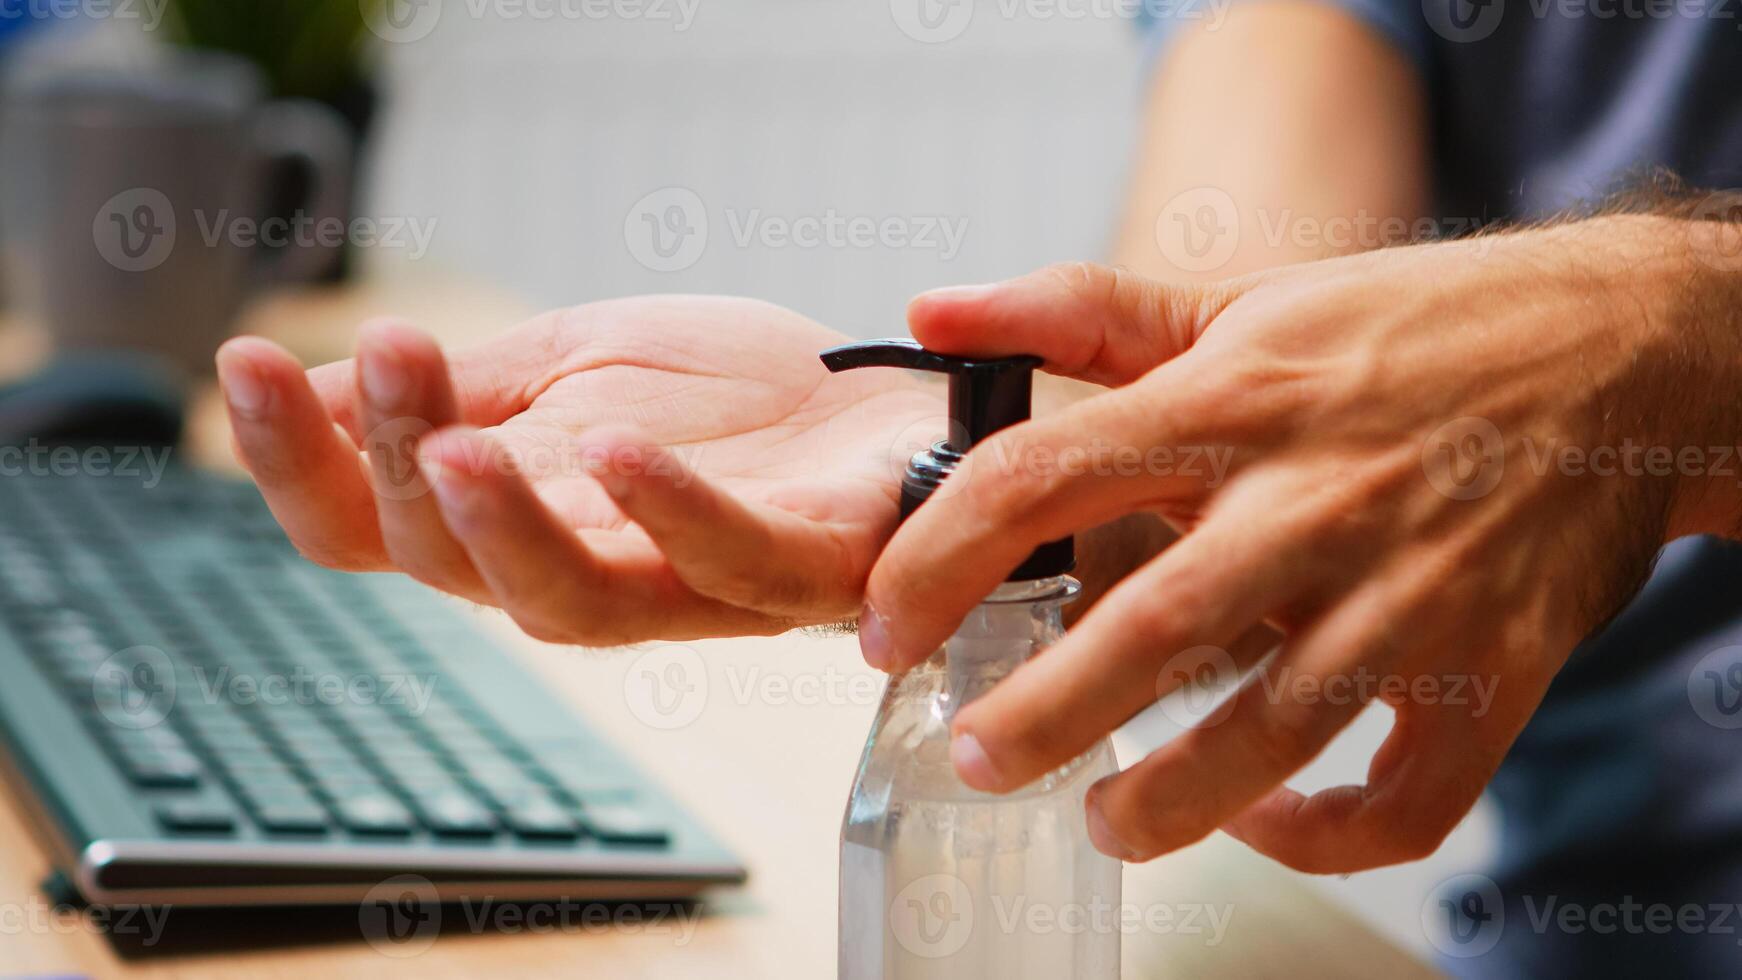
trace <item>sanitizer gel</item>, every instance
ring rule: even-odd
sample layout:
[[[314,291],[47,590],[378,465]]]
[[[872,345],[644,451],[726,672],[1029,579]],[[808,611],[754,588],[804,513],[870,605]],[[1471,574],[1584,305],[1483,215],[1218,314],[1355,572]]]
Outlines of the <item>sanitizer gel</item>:
[[[870,734],[844,817],[841,846],[839,976],[843,980],[1003,980],[1118,977],[1120,961],[1121,864],[1092,847],[1085,825],[1084,797],[1092,783],[1117,771],[1111,745],[1105,740],[1083,755],[1012,794],[978,793],[959,781],[949,758],[950,725],[955,713],[1063,634],[1061,609],[1080,589],[1066,573],[1074,563],[1070,540],[1045,544],[969,614],[953,636],[926,663],[890,681]],[[824,352],[830,370],[883,364],[949,373],[952,436],[911,460],[902,485],[904,517],[934,491],[976,440],[1028,417],[1032,374],[1040,360],[1031,357],[976,361],[937,355],[909,341],[873,341]]]

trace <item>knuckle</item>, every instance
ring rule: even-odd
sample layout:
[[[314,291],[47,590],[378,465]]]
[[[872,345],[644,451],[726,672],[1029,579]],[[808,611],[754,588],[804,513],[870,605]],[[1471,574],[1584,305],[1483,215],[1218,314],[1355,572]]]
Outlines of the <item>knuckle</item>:
[[[300,557],[322,567],[344,572],[365,572],[397,570],[379,541],[360,532],[348,533],[343,527],[302,519],[287,521],[275,513],[275,517],[289,542]]]
[[[312,543],[292,537],[292,545],[302,558],[322,567],[338,571],[351,572],[362,572],[376,570],[376,566],[361,555],[351,551],[326,545]]]
[[[574,629],[568,624],[559,622],[540,611],[514,606],[507,609],[509,616],[524,633],[533,639],[544,643],[561,644],[596,645],[589,636],[581,635],[587,631]]]
[[[1056,452],[1014,435],[1000,434],[976,449],[972,462],[967,467],[967,485],[962,488],[963,501],[969,513],[977,515],[986,527],[1000,531],[1025,524],[1046,501],[1057,496],[1067,478],[1062,468],[1055,464]]]
[[[1210,621],[1213,607],[1201,587],[1177,577],[1162,587],[1153,589],[1125,608],[1123,617],[1130,632],[1146,639],[1145,654],[1174,657],[1193,642],[1192,631]]]
[[[1209,810],[1204,799],[1196,796],[1184,797],[1169,793],[1156,774],[1138,769],[1128,771],[1105,785],[1097,784],[1090,792],[1088,804],[1098,810],[1108,829],[1125,848],[1131,861],[1146,862],[1172,850],[1197,842],[1212,833],[1219,822]]]
[[[535,587],[518,595],[504,597],[503,608],[522,631],[534,639],[545,643],[601,648],[617,647],[650,638],[635,634],[627,625],[630,619],[621,606],[615,608],[616,616],[606,612],[604,607],[594,608],[576,601],[569,584],[557,574],[539,580]]]
[[[1053,264],[1042,270],[1042,275],[1056,282],[1072,295],[1083,300],[1100,304],[1110,303],[1119,291],[1122,277],[1117,269],[1097,263],[1085,261],[1068,261]]]
[[[1355,835],[1368,843],[1363,852],[1366,856],[1365,864],[1370,867],[1419,861],[1432,856],[1446,840],[1454,826],[1431,819],[1424,820],[1400,818],[1394,813],[1383,813],[1374,807]]]
[[[237,435],[241,451],[240,456],[246,468],[257,483],[263,487],[289,491],[317,489],[304,485],[310,468],[292,453],[281,451],[281,447],[265,440],[245,439]]]
[[[1316,712],[1312,706],[1284,701],[1279,704],[1266,704],[1258,714],[1257,721],[1245,730],[1243,749],[1258,770],[1284,778],[1311,760],[1317,753],[1317,743],[1314,737],[1317,726]]]
[[[1394,852],[1398,863],[1425,859],[1434,854],[1449,835],[1450,828],[1443,828],[1430,824],[1404,825],[1395,833]]]
[[[424,553],[407,549],[403,544],[390,540],[383,543],[389,560],[397,568],[417,581],[432,588],[452,594],[461,595],[469,593],[466,580],[457,570],[431,558]]]

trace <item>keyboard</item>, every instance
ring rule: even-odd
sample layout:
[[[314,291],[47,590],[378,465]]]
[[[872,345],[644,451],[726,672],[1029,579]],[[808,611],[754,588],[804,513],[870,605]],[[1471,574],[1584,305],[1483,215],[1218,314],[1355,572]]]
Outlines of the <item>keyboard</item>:
[[[0,476],[0,742],[8,779],[78,897],[94,903],[262,904],[358,902],[383,882],[418,875],[449,900],[468,898],[685,899],[710,886],[744,881],[742,865],[668,796],[550,696],[530,674],[480,635],[451,601],[401,575],[335,573],[299,558],[250,484],[170,466],[158,477],[138,466],[134,476],[29,474]]]

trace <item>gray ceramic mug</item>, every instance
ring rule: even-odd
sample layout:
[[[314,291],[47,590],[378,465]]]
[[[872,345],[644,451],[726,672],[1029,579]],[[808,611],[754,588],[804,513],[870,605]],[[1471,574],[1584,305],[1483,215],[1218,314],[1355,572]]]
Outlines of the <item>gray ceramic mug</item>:
[[[8,157],[0,187],[0,259],[10,303],[46,327],[58,349],[125,349],[158,355],[187,379],[204,376],[248,293],[267,282],[307,278],[330,263],[334,230],[341,227],[353,138],[342,119],[326,106],[306,101],[265,101],[263,79],[247,61],[222,55],[187,53],[140,69],[36,68],[8,78],[0,104],[0,144]],[[307,169],[310,194],[291,215],[263,215],[275,177],[288,167]]]

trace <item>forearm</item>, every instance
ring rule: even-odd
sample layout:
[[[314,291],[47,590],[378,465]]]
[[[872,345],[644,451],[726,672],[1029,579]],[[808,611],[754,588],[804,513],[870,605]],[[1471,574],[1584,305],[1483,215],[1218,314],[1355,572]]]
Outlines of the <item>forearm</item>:
[[[1392,244],[1427,211],[1426,122],[1421,83],[1403,55],[1350,15],[1323,3],[1276,1],[1234,5],[1218,29],[1182,24],[1161,54],[1150,89],[1122,227],[1111,254],[1114,263],[1157,278],[1207,280]]]
[[[1425,124],[1419,81],[1399,54],[1346,14],[1321,4],[1280,1],[1235,7],[1218,31],[1183,26],[1161,59],[1150,92],[1121,229],[1113,249],[1113,262],[1157,279],[1213,279],[1385,245],[1426,210]],[[1085,595],[1073,608],[1079,616],[1120,579],[1155,555],[1175,537],[1165,523],[1153,515],[1138,513],[1096,528],[1078,542]],[[1037,389],[1037,414],[1043,415],[1103,389],[1083,382],[1049,377]],[[1192,202],[1207,204],[1234,248],[1215,262],[1229,244],[1203,238],[1191,244],[1178,236],[1195,215],[1182,212]],[[1207,250],[1199,257],[1183,251],[1187,245]]]

